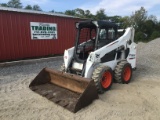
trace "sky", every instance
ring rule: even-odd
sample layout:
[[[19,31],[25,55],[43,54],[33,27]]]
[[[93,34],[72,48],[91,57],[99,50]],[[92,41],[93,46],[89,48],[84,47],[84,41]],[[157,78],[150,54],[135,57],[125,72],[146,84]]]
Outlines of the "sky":
[[[160,0],[20,0],[24,7],[25,6],[29,4],[32,5],[37,4],[41,7],[43,11],[49,11],[53,10],[59,12],[63,12],[66,10],[72,10],[78,8],[80,8],[86,10],[90,10],[92,14],[96,14],[96,10],[97,11],[101,8],[105,9],[105,13],[109,16],[119,15],[122,16],[131,15],[133,11],[139,10],[142,5],[147,11],[149,16],[150,15],[155,15],[160,21]],[[0,3],[6,3],[10,0],[0,0]]]

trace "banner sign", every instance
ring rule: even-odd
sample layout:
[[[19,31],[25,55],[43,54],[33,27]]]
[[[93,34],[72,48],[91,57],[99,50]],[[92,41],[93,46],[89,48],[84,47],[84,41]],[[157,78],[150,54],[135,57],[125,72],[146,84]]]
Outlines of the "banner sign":
[[[57,34],[57,24],[53,23],[44,23],[34,22],[30,22],[31,35],[31,39],[35,40],[40,39],[53,39],[53,40],[57,39],[58,35]]]

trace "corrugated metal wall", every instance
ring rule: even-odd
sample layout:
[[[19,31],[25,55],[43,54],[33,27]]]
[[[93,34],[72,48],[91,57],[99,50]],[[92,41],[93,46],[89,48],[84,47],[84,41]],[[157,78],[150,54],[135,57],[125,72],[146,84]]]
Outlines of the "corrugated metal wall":
[[[61,17],[45,15],[36,14],[22,13],[7,11],[0,11],[0,61],[9,60],[13,60],[43,56],[55,54],[62,54],[64,51],[64,49],[68,48],[74,45],[75,36],[76,32],[75,27],[75,22],[81,20],[79,19],[73,18]],[[31,40],[30,22],[36,22],[53,23],[57,23],[58,35],[58,39],[54,40]]]

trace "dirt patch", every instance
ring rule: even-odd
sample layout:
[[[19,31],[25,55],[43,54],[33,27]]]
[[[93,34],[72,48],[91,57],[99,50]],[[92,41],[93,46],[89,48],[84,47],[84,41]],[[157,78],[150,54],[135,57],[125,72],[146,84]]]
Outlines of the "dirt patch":
[[[31,91],[28,87],[30,82],[36,75],[41,69],[47,66],[56,69],[62,64],[62,60],[57,61],[45,62],[35,64],[14,66],[6,67],[0,69],[0,119],[3,120],[47,120],[95,120],[160,120],[160,70],[160,46],[160,39],[157,39],[146,44],[144,43],[139,43],[137,51],[137,70],[133,72],[133,77],[131,83],[127,85],[123,84],[113,84],[112,89],[99,96],[100,98],[96,100],[90,105],[84,108],[75,114],[72,113],[41,96]]]

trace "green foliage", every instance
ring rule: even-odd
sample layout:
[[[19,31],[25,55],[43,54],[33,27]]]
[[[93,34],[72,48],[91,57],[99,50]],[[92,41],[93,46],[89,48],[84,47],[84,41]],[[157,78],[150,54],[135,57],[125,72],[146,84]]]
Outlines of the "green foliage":
[[[0,6],[4,7],[17,8],[18,8],[22,9],[23,7],[22,2],[21,4],[20,0],[11,0],[7,3],[1,3]],[[27,5],[27,6],[23,8],[26,9],[31,10],[42,11],[42,10],[39,5],[33,5],[33,8],[31,5]]]
[[[39,5],[33,5],[33,8],[31,5],[27,5],[24,9],[33,10],[38,11],[42,11],[42,10]]]
[[[152,15],[148,16],[147,14],[147,10],[146,12],[145,8],[141,7],[140,9],[136,11],[130,16],[128,20],[127,21],[126,19],[128,26],[132,26],[134,27],[136,32],[135,33],[135,39],[138,43],[138,41],[147,42],[151,40],[157,38],[155,37],[159,37],[158,30],[160,34],[160,27],[158,27],[159,25],[157,24],[159,24],[156,17]]]
[[[53,13],[64,14],[63,12],[58,12],[56,11]]]
[[[0,6],[4,7],[8,7],[9,6],[5,3],[1,3]]]
[[[52,10],[48,12],[55,13],[55,12],[56,11]]]
[[[23,7],[21,2],[19,1],[21,0],[11,0],[7,3],[1,3],[0,6],[5,7],[18,8],[22,8]]]
[[[139,42],[140,41],[144,42],[146,37],[144,33],[140,31],[138,31],[137,33],[136,31],[135,38],[135,42]]]
[[[92,13],[88,10],[83,11],[85,12],[84,17],[87,18],[94,18],[94,16],[95,15],[91,14]]]
[[[34,5],[33,8],[33,10],[38,11],[42,11],[42,10],[39,5]]]
[[[23,7],[21,2],[19,1],[21,0],[10,0],[7,4],[8,7],[15,8],[22,8]]]
[[[115,15],[117,16],[111,16],[106,18],[113,22],[118,23],[119,23],[122,18],[123,17],[119,16]]]
[[[76,16],[75,10],[66,10],[65,13],[67,15]]]
[[[149,39],[151,35],[154,30],[155,26],[154,22],[151,20],[147,20],[143,22],[145,23],[142,24],[142,30],[141,31],[147,34],[147,39]]]
[[[153,31],[150,38],[152,40],[156,38],[160,37],[160,31]]]
[[[130,21],[130,17],[128,16],[123,16],[125,17],[121,17],[119,20],[119,23],[122,25],[120,27],[124,29],[128,27],[129,26],[131,26]]]
[[[64,13],[64,14],[78,17],[83,18],[89,18],[94,19],[94,14],[93,16],[89,10],[85,10],[78,8],[77,9],[71,10],[66,10]]]
[[[143,42],[147,42],[158,37],[160,37],[160,21],[157,20],[156,16],[152,15],[148,16],[147,13],[147,12],[144,7],[139,8],[141,9],[134,11],[131,16],[125,16],[123,17],[115,15],[116,16],[107,16],[105,12],[105,9],[101,9],[97,11],[95,15],[94,15],[89,11],[91,10],[84,10],[80,8],[77,8],[73,10],[67,10],[64,12],[57,12],[53,10],[49,12],[64,14],[74,16],[81,18],[86,18],[96,20],[108,20],[114,22],[118,24],[120,28],[124,29],[128,27],[133,26],[135,29],[135,41],[137,42],[141,41]],[[20,0],[11,0],[7,3],[0,3],[0,6],[6,7],[19,8],[23,8],[21,1],[20,3]],[[39,5],[35,5],[31,6],[32,5],[28,5],[24,7],[24,9],[34,10],[41,11],[43,11],[42,10]]]
[[[76,9],[75,10],[75,15],[78,17],[84,18],[85,14],[84,10],[83,10],[79,8],[78,8]]]
[[[105,13],[105,9],[101,9],[97,11],[95,17],[96,20],[106,20],[107,18],[106,14]]]
[[[148,20],[150,20],[154,23],[157,24],[158,23],[157,18],[157,17],[153,15],[149,15],[151,16],[148,16]]]
[[[27,5],[24,9],[32,10],[33,9],[31,5]]]

